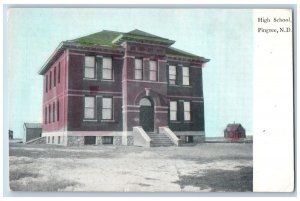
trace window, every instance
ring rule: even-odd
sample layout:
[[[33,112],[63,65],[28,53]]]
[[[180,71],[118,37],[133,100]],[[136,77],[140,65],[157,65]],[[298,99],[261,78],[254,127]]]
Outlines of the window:
[[[52,116],[53,114],[52,118],[52,122],[55,122],[55,114],[56,110],[55,109],[55,102],[53,102],[53,111]]]
[[[58,68],[58,83],[60,83],[60,63],[59,61]]]
[[[193,136],[185,136],[185,143],[193,143]]]
[[[47,123],[47,107],[45,107],[44,121],[46,125]]]
[[[113,116],[112,113],[112,98],[102,98],[102,119],[107,120],[111,120]]]
[[[157,62],[155,61],[150,61],[150,80],[152,81],[156,81],[157,79]]]
[[[56,68],[55,66],[54,71],[53,78],[54,76],[53,80],[54,78],[53,84],[55,88],[56,84]]]
[[[57,101],[57,121],[59,121],[59,101]]]
[[[191,120],[190,107],[190,102],[184,102],[184,120],[186,121],[190,121]]]
[[[182,74],[183,76],[182,81],[183,85],[189,85],[189,68],[187,67],[182,67]]]
[[[135,59],[135,79],[138,80],[142,80],[143,78],[143,70],[142,59]]]
[[[58,137],[58,144],[60,144],[60,141],[61,137],[59,135]]]
[[[52,85],[52,72],[50,71],[49,85],[49,89],[51,89]]]
[[[48,91],[48,75],[46,75],[46,79],[45,88],[47,94]]]
[[[84,144],[87,145],[95,145],[96,143],[96,136],[85,136],[84,139]]]
[[[177,119],[177,102],[175,101],[170,101],[170,120],[172,121],[176,121]]]
[[[50,136],[48,136],[48,143],[50,143]]]
[[[103,79],[112,80],[112,59],[110,58],[103,58],[103,62],[102,77]]]
[[[48,119],[49,123],[51,123],[51,105],[49,105]]]
[[[87,119],[94,119],[95,117],[95,97],[85,97],[84,105],[85,103],[84,112],[84,118]]]
[[[54,136],[52,136],[52,145],[54,142]]]
[[[113,144],[113,137],[111,136],[103,136],[102,139],[102,143],[105,144]]]
[[[169,66],[169,84],[171,84],[175,85],[176,83],[176,66]]]
[[[87,78],[95,78],[95,57],[91,56],[85,56],[85,68],[84,77]]]

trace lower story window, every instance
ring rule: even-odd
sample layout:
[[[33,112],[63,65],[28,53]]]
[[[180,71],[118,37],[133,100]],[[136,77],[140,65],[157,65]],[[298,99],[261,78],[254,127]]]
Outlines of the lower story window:
[[[54,136],[52,136],[52,145],[54,142]]]
[[[113,137],[111,136],[105,136],[103,137],[102,138],[102,143],[105,144],[113,144]]]
[[[84,144],[87,145],[95,145],[96,143],[96,137],[94,136],[85,136],[84,139]]]
[[[48,143],[50,143],[50,136],[48,136]]]
[[[61,137],[59,135],[58,138],[58,144],[60,144]]]
[[[193,136],[185,136],[185,142],[188,143],[193,143]]]
[[[103,98],[102,101],[102,119],[105,120],[112,120],[113,118],[112,112],[113,110],[112,98]]]

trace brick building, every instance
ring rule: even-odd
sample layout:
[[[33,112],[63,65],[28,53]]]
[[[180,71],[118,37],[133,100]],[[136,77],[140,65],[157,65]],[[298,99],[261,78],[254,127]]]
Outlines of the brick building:
[[[154,145],[155,140],[159,145],[159,140],[164,141],[164,135],[173,143],[180,142],[180,143],[199,142],[204,139],[204,104],[202,86],[202,65],[210,60],[170,47],[175,41],[153,35],[139,30],[135,30],[125,33],[104,30],[100,32],[76,39],[62,42],[42,67],[39,74],[44,76],[43,99],[43,136],[46,136],[46,143],[66,145],[102,144],[129,145],[146,143],[150,146]]]

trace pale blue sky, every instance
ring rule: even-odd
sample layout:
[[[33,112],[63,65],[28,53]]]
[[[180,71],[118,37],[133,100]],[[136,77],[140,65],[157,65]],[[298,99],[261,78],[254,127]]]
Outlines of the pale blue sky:
[[[38,75],[38,71],[61,41],[68,40],[100,31],[104,29],[125,32],[137,29],[177,41],[173,46],[174,47],[211,59],[206,65],[203,71],[204,99],[205,103],[205,126],[207,136],[223,136],[223,130],[228,123],[235,121],[243,124],[247,132],[252,132],[252,117],[253,53],[252,10],[197,9],[66,9],[50,8],[20,9],[9,9],[7,33],[7,39],[8,49],[7,53],[9,78],[3,78],[9,81],[9,117],[10,121],[9,128],[13,130],[15,137],[23,137],[23,122],[42,122],[42,76]]]

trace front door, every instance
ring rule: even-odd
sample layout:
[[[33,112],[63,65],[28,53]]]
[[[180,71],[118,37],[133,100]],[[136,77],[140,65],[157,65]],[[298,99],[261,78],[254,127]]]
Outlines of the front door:
[[[145,98],[143,98],[140,102],[140,126],[146,131],[154,131],[154,111],[153,106],[149,100]]]

